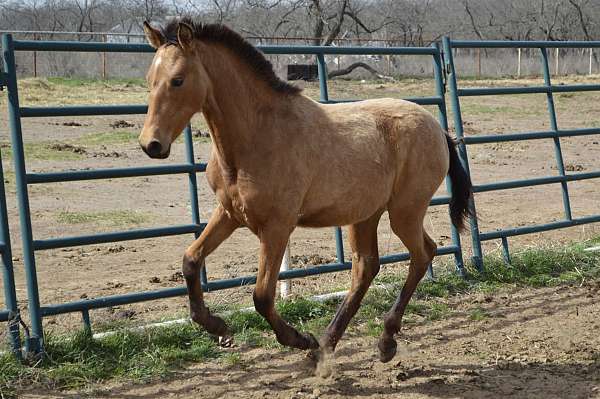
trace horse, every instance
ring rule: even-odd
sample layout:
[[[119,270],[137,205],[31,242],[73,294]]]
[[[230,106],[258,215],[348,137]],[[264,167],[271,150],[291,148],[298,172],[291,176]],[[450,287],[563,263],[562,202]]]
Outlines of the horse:
[[[170,21],[166,26],[155,28],[145,21],[144,28],[148,43],[157,50],[147,74],[149,90],[148,110],[139,139],[140,146],[149,157],[162,159],[169,156],[171,145],[196,113],[202,113],[210,129],[212,151],[205,175],[219,203],[201,234],[185,251],[182,268],[188,291],[191,319],[226,344],[231,343],[231,332],[223,319],[212,314],[205,304],[199,276],[207,257],[239,227],[246,227],[259,238],[260,246],[259,265],[253,297],[256,311],[270,324],[280,344],[326,356],[332,354],[380,268],[377,240],[377,227],[383,212],[388,211],[391,228],[408,249],[410,257],[408,276],[398,298],[384,318],[384,328],[377,345],[381,362],[388,362],[395,356],[397,345],[395,338],[400,329],[405,308],[436,253],[436,244],[424,230],[423,223],[430,201],[447,174],[452,186],[450,213],[452,223],[461,230],[468,213],[472,191],[470,179],[460,163],[454,141],[427,110],[411,102],[387,98],[335,104],[321,104],[302,94],[301,89],[278,78],[266,57],[240,35],[222,24],[205,24],[186,17]],[[348,226],[352,254],[351,287],[319,341],[311,333],[301,333],[281,318],[275,307],[276,288],[281,261],[290,235],[296,227]]]

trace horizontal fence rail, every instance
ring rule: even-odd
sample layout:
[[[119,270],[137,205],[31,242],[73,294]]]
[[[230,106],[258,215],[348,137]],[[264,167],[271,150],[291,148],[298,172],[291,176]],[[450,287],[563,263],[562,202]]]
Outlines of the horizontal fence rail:
[[[475,211],[475,199],[472,203],[473,215],[470,220],[471,234],[473,245],[473,260],[481,269],[483,256],[481,242],[501,238],[505,259],[510,259],[508,237],[546,231],[596,222],[600,222],[600,214],[573,218],[568,187],[569,182],[600,178],[600,171],[567,174],[565,170],[560,138],[590,135],[600,135],[600,127],[563,130],[559,129],[556,116],[553,93],[562,93],[600,91],[600,84],[564,85],[556,85],[552,84],[547,52],[547,48],[600,48],[600,41],[571,41],[565,42],[543,41],[474,41],[452,40],[446,37],[443,42],[450,100],[452,105],[457,136],[460,142],[459,147],[465,167],[469,170],[467,145],[529,140],[552,139],[554,146],[554,153],[558,175],[519,180],[496,182],[485,184],[474,184],[474,192],[479,193],[551,184],[561,184],[564,219],[542,224],[503,229],[487,232],[480,232]],[[453,50],[458,48],[531,48],[540,50],[542,73],[544,80],[544,86],[459,88],[457,73],[453,57]],[[499,95],[514,95],[517,94],[546,94],[546,99],[550,126],[550,130],[542,132],[526,132],[497,135],[465,136],[460,103],[460,97]]]
[[[89,105],[41,107],[23,107],[19,105],[15,57],[15,51],[119,52],[138,53],[150,53],[155,50],[146,44],[126,44],[82,42],[52,42],[15,40],[9,35],[2,35],[4,58],[5,83],[8,89],[10,126],[23,245],[25,269],[28,287],[29,311],[32,325],[28,350],[35,352],[43,349],[42,317],[80,311],[84,324],[91,329],[89,311],[93,309],[184,295],[187,288],[182,287],[117,295],[50,305],[40,304],[35,259],[35,251],[82,245],[87,245],[193,233],[197,238],[205,226],[200,220],[197,193],[196,173],[206,171],[206,163],[195,163],[191,129],[189,125],[184,131],[187,163],[176,165],[39,173],[27,173],[24,154],[21,118],[134,114],[144,114],[147,110],[147,105]],[[34,239],[32,230],[27,186],[35,184],[114,178],[124,178],[168,174],[188,174],[192,216],[192,224],[69,237],[61,237],[45,239]],[[414,55],[431,56],[433,65],[436,91],[435,96],[410,98],[406,99],[422,105],[433,105],[438,107],[440,122],[444,128],[448,128],[444,90],[444,73],[439,45],[424,48],[284,46],[258,46],[265,54],[307,54],[316,56],[319,74],[320,99],[322,103],[346,102],[355,100],[332,100],[328,96],[326,55]],[[283,280],[351,269],[351,263],[345,260],[342,231],[339,227],[334,229],[337,259],[335,263],[281,272],[279,278]],[[212,291],[256,283],[256,275],[224,280],[208,281],[204,268],[201,283],[207,291]],[[463,265],[460,237],[456,229],[451,226],[452,244],[438,249],[437,255],[453,255],[458,270],[462,273]],[[409,254],[403,253],[381,257],[382,264],[408,260]],[[434,197],[431,206],[449,205],[450,195]],[[451,192],[450,180],[446,179],[447,189]]]
[[[480,48],[528,48],[537,49],[560,48],[600,48],[600,41],[518,41],[496,40],[451,40],[448,38],[443,38],[449,41],[452,49],[461,48],[469,48],[473,49]]]

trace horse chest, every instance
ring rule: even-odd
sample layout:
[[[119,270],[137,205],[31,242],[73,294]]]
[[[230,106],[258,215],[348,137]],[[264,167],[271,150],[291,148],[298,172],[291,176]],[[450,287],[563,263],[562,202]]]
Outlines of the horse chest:
[[[252,211],[251,213],[252,204],[248,202],[247,195],[244,195],[244,190],[239,187],[236,174],[229,170],[225,171],[215,163],[209,162],[207,169],[207,179],[211,189],[215,192],[218,201],[231,217],[235,219],[245,226],[250,227],[255,224]]]

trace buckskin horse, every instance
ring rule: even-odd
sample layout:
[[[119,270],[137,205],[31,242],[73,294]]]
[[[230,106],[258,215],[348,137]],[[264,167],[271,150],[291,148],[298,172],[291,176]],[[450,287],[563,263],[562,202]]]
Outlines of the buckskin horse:
[[[206,258],[239,227],[246,226],[260,241],[259,267],[253,297],[256,311],[267,320],[281,344],[313,352],[321,360],[332,353],[380,268],[377,240],[377,227],[383,212],[388,211],[391,228],[408,249],[410,256],[408,276],[398,298],[384,319],[384,329],[378,343],[380,361],[387,362],[394,357],[397,345],[394,336],[399,331],[406,306],[436,253],[436,244],[424,230],[423,222],[430,200],[448,174],[452,185],[450,212],[452,223],[459,228],[463,227],[471,194],[471,182],[461,164],[453,141],[429,112],[419,105],[398,99],[377,99],[338,104],[321,104],[302,94],[300,89],[279,79],[264,55],[234,31],[221,24],[204,24],[185,18],[172,21],[163,28],[155,28],[146,22],[144,27],[148,42],[157,50],[146,77],[150,89],[148,112],[138,142],[150,158],[168,158],[171,145],[196,113],[202,112],[210,129],[213,151],[206,170],[207,179],[219,203],[199,238],[184,252],[183,269],[189,296],[191,319],[227,344],[232,336],[225,322],[206,308],[199,276]],[[351,288],[319,342],[311,334],[301,333],[281,318],[274,306],[279,269],[289,237],[296,226],[309,227],[348,226],[352,255]]]

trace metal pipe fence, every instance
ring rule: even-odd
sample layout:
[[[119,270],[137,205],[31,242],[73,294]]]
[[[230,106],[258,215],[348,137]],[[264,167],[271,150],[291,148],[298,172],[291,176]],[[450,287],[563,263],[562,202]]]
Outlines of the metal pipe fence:
[[[27,173],[21,118],[34,117],[133,114],[143,114],[147,111],[144,105],[71,106],[59,107],[23,107],[19,104],[15,51],[61,51],[149,53],[154,51],[150,46],[141,44],[22,41],[13,40],[11,35],[6,34],[1,37],[4,56],[4,79],[8,93],[9,118],[20,220],[31,329],[26,350],[33,352],[43,351],[43,334],[42,321],[44,317],[73,312],[81,312],[85,327],[91,329],[89,310],[113,306],[185,295],[186,287],[169,288],[153,291],[139,292],[57,304],[41,304],[39,297],[39,284],[37,280],[35,252],[41,250],[193,233],[197,237],[206,225],[200,221],[197,193],[196,173],[205,171],[206,164],[195,162],[193,147],[191,127],[187,127],[184,132],[186,155],[186,162],[178,165],[56,172],[50,173]],[[36,184],[98,179],[139,177],[162,174],[188,174],[192,219],[191,224],[70,237],[59,237],[41,240],[34,239],[29,204],[28,185]],[[432,58],[436,91],[434,96],[407,99],[423,105],[434,105],[438,107],[440,122],[444,128],[448,128],[444,90],[444,74],[439,46],[420,48],[284,46],[258,46],[265,54],[307,54],[316,56],[319,71],[320,99],[322,103],[336,103],[328,96],[326,55],[420,55]],[[279,274],[279,280],[303,277],[351,269],[351,262],[344,259],[342,228],[334,228],[337,259],[335,263],[285,271]],[[209,282],[205,273],[201,277],[203,288],[207,291],[212,291],[242,286],[256,283],[256,275]],[[439,248],[437,255],[453,255],[458,271],[462,273],[463,265],[460,237],[456,229],[451,226],[452,244]],[[381,264],[393,263],[409,259],[407,252],[381,257]],[[431,206],[449,205],[450,195],[433,198]],[[450,181],[446,179],[448,192],[451,192]]]
[[[460,141],[459,148],[464,165],[470,173],[468,159],[467,146],[476,144],[506,142],[528,140],[549,139],[553,141],[555,159],[558,176],[552,176],[497,182],[486,184],[474,184],[474,193],[479,193],[549,184],[561,184],[564,219],[541,224],[503,229],[486,232],[480,232],[475,211],[475,198],[472,202],[473,215],[470,219],[471,236],[473,243],[473,262],[482,270],[483,260],[482,241],[501,239],[505,259],[510,259],[508,237],[546,231],[596,222],[600,222],[600,214],[576,218],[572,214],[568,183],[574,181],[600,178],[600,171],[566,174],[560,138],[600,134],[600,128],[588,128],[563,130],[558,127],[553,93],[600,91],[600,85],[552,85],[548,54],[548,48],[600,48],[600,41],[567,41],[563,42],[547,41],[469,41],[455,40],[445,37],[443,43],[450,100],[454,116],[456,134]],[[479,48],[523,48],[540,50],[542,73],[545,85],[530,87],[459,88],[453,53],[456,49],[476,49]],[[509,133],[501,135],[481,135],[470,137],[465,135],[460,102],[460,97],[475,96],[529,94],[546,94],[546,98],[550,127],[549,131]]]

